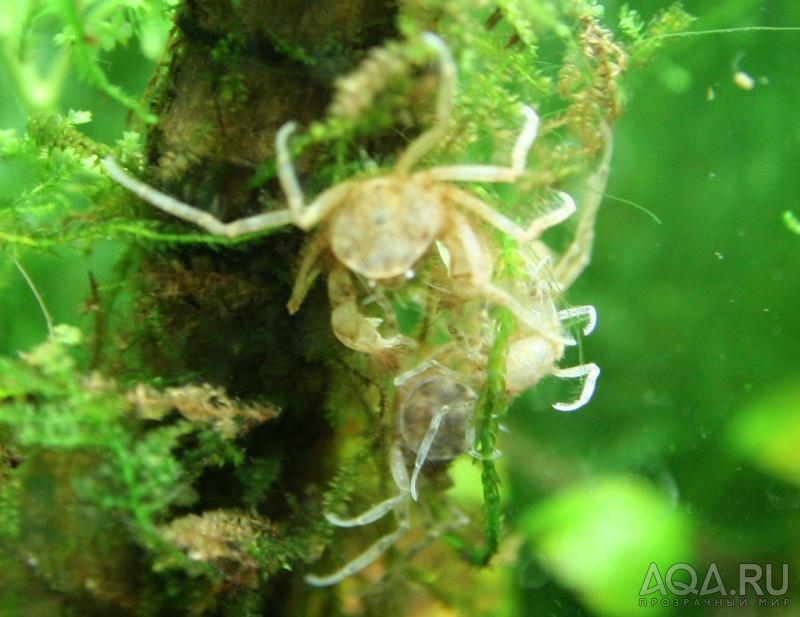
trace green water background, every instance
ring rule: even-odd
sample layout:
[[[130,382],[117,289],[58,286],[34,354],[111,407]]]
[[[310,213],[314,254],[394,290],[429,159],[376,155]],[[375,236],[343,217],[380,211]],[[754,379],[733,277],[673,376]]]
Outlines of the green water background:
[[[800,207],[800,32],[751,32],[682,39],[654,64],[634,77],[628,111],[618,124],[608,194],[635,202],[659,217],[660,223],[624,203],[606,198],[599,219],[594,260],[568,297],[573,304],[594,303],[601,317],[597,330],[584,343],[583,354],[603,370],[592,404],[572,416],[554,414],[544,387],[513,406],[510,422],[512,501],[520,525],[530,533],[516,573],[524,614],[572,615],[587,614],[640,614],[689,610],[698,614],[798,614],[800,598],[798,527],[800,500],[800,236],[790,234],[782,221],[782,212]],[[794,2],[686,2],[686,10],[700,18],[692,29],[800,25],[800,4]],[[697,569],[700,589],[711,563],[716,564],[729,595],[647,595],[648,608],[638,607],[639,596],[650,562],[657,562],[662,575],[674,563],[685,562]],[[761,579],[767,605],[760,608],[753,588],[747,587],[748,608],[739,606],[739,564],[773,564],[774,589],[781,589],[781,564],[789,564],[788,607],[776,608]],[[746,91],[733,82],[737,69],[753,76],[755,87]],[[631,5],[646,14],[664,3],[636,2]],[[654,598],[680,604],[680,608],[651,607]]]

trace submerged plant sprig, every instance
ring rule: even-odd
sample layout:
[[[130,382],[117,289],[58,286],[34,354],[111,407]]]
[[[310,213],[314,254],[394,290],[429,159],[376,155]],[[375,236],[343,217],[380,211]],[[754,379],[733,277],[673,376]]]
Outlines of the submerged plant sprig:
[[[485,547],[477,551],[471,551],[470,557],[476,563],[485,566],[498,550],[502,536],[502,515],[500,491],[500,480],[495,461],[500,420],[505,416],[508,403],[505,384],[506,360],[514,325],[510,312],[502,308],[494,310],[495,324],[495,336],[486,371],[487,378],[476,408],[476,449],[479,455],[482,468],[481,479],[483,488],[485,517],[484,521]]]
[[[100,160],[112,151],[110,147],[90,139],[78,128],[92,120],[90,111],[71,110],[65,115],[45,113],[31,116],[24,135],[12,130],[0,131],[0,160],[18,165],[25,171],[19,175],[17,190],[10,197],[0,198],[0,240],[6,247],[29,248],[44,250],[60,247],[82,248],[93,245],[103,239],[114,238],[167,245],[194,244],[209,246],[237,245],[253,238],[218,238],[202,234],[170,233],[163,224],[149,217],[151,210],[144,210],[144,217],[131,210],[130,200],[121,200],[120,190],[101,171]],[[116,143],[116,151],[124,161],[137,161],[141,159],[142,144],[139,133],[129,131]]]
[[[629,49],[633,66],[639,66],[652,60],[658,52],[666,43],[666,39],[684,34],[696,19],[684,9],[682,3],[677,2],[660,11],[646,23],[637,10],[631,8],[626,4],[621,7],[619,15],[619,28]]]
[[[26,111],[32,113],[55,110],[63,92],[70,68],[75,67],[82,80],[99,89],[146,121],[151,122],[156,119],[136,98],[111,81],[103,65],[104,54],[137,38],[144,54],[153,61],[164,47],[169,26],[172,1],[141,2],[134,0],[93,0],[77,3],[72,0],[33,0],[28,2],[5,2],[0,9],[0,61],[11,78],[15,91]],[[53,54],[53,41],[57,48]]]
[[[207,466],[244,465],[244,456],[234,439],[258,424],[275,417],[276,408],[238,404],[218,388],[197,385],[158,391],[148,385],[126,390],[96,373],[84,375],[74,352],[82,344],[79,330],[58,324],[49,339],[16,359],[0,358],[0,441],[22,462],[10,470],[3,461],[0,473],[10,477],[0,492],[0,521],[9,522],[2,532],[10,541],[25,542],[26,538],[14,536],[24,531],[10,522],[19,519],[25,487],[36,478],[40,483],[45,476],[59,494],[69,495],[76,505],[62,516],[62,526],[94,525],[102,528],[123,525],[113,542],[120,550],[134,542],[147,550],[158,567],[176,568],[217,579],[230,577],[215,551],[204,557],[190,551],[192,542],[175,533],[181,526],[178,519],[169,524],[174,506],[191,504],[197,497],[190,485]],[[270,538],[260,538],[257,550],[254,537],[236,550],[249,551],[248,578],[231,582],[249,586],[268,564],[255,558],[270,546]],[[285,552],[298,550],[294,543],[279,539],[276,528],[269,534],[276,539],[270,555],[270,567],[276,557],[284,563],[288,558]],[[50,524],[38,518],[51,516],[34,509],[26,513],[26,526]],[[266,529],[267,521],[253,515],[251,528]],[[177,407],[183,419],[166,419],[169,409]],[[14,565],[13,555],[0,558],[4,568]],[[111,583],[119,573],[109,572],[105,584]],[[216,520],[213,513],[204,513],[203,521]],[[80,582],[81,571],[68,574]],[[46,564],[46,555],[33,554]],[[227,535],[222,521],[219,534]]]

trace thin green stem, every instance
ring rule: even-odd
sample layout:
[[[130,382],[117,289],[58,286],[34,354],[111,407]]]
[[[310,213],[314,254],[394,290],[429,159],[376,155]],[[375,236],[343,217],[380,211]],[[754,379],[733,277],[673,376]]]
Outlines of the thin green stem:
[[[784,27],[778,26],[747,26],[740,27],[712,29],[697,31],[688,31],[667,33],[660,35],[655,35],[650,38],[659,39],[700,36],[704,35],[727,34],[749,32],[758,32],[762,31],[769,32],[800,32],[800,26],[796,27],[788,26]]]
[[[27,271],[19,261],[15,257],[13,261],[19,271],[25,280],[32,292],[44,316],[49,336],[52,340],[54,333],[54,326],[52,318],[40,293]]]
[[[499,307],[495,310],[495,341],[489,356],[485,388],[479,404],[480,415],[478,429],[478,450],[482,457],[482,481],[484,496],[485,524],[485,536],[486,544],[480,563],[484,566],[498,550],[502,531],[502,515],[499,488],[500,480],[495,463],[498,420],[504,414],[506,407],[505,382],[506,354],[513,325],[511,314],[507,309]]]

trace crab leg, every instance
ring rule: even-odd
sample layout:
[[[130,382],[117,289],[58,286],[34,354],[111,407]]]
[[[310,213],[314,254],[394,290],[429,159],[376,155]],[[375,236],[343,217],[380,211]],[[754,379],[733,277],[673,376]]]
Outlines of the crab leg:
[[[394,482],[400,491],[396,497],[385,501],[358,517],[362,519],[365,515],[376,516],[371,520],[377,520],[393,509],[399,526],[395,531],[380,538],[361,554],[331,574],[322,576],[310,574],[305,577],[306,582],[313,586],[321,587],[334,585],[364,569],[374,562],[404,535],[410,527],[408,507],[407,502],[404,508],[398,507],[407,501],[409,481],[402,453],[398,447],[393,447],[390,453],[390,466]],[[396,500],[394,507],[387,509],[378,517],[376,511],[392,499]],[[331,520],[331,515],[326,515],[327,520]]]
[[[597,323],[597,313],[595,307],[591,305],[583,305],[561,310],[557,313],[559,320],[563,321],[572,319],[585,317],[587,322],[582,331],[583,336],[587,336],[593,332]]]
[[[605,146],[600,163],[597,169],[587,180],[583,191],[585,199],[578,198],[581,203],[579,219],[572,243],[554,266],[554,274],[560,288],[565,290],[574,282],[590,262],[594,238],[594,233],[596,218],[604,193],[610,171],[610,166],[613,150],[613,139],[610,127],[604,125]]]
[[[507,167],[484,165],[459,165],[435,167],[424,173],[439,181],[492,182],[513,182],[524,172],[528,154],[537,135],[539,124],[539,115],[531,108],[524,105],[523,110],[526,120],[513,148],[511,158],[511,165]]]
[[[288,202],[291,220],[296,226],[305,231],[309,230],[328,214],[331,210],[341,203],[350,189],[350,183],[343,182],[328,189],[319,195],[311,204],[305,205],[303,193],[295,173],[288,144],[289,136],[297,129],[297,123],[292,121],[284,124],[276,133],[275,144],[278,178]]]
[[[295,314],[299,309],[310,289],[320,272],[319,258],[327,245],[327,238],[322,234],[317,234],[309,244],[305,247],[300,265],[297,272],[291,296],[287,304],[287,309],[290,314]]]
[[[564,192],[558,192],[558,197],[561,203],[558,207],[534,219],[525,229],[479,199],[463,191],[454,191],[452,195],[453,199],[470,211],[504,233],[521,242],[527,242],[537,239],[544,231],[561,223],[571,216],[576,212],[576,204],[570,195]]]
[[[352,518],[342,518],[335,514],[331,513],[325,513],[326,520],[336,527],[346,528],[364,526],[372,523],[382,518],[388,513],[395,509],[398,504],[402,502],[406,497],[403,493],[387,499],[364,512]]]
[[[408,173],[414,165],[439,143],[446,133],[451,116],[456,84],[456,67],[450,50],[441,38],[431,32],[427,32],[422,35],[423,42],[437,53],[439,58],[439,86],[436,110],[437,121],[434,127],[426,131],[413,140],[400,156],[396,164],[396,168],[399,173]]]
[[[236,220],[228,223],[224,223],[206,211],[187,204],[156,189],[142,182],[123,171],[111,157],[106,157],[102,162],[109,176],[118,183],[148,203],[171,215],[198,226],[213,234],[228,237],[234,237],[280,227],[292,223],[291,211],[285,209],[260,214]]]
[[[595,363],[589,363],[573,367],[562,369],[556,369],[552,372],[554,376],[567,379],[585,378],[581,392],[578,398],[570,403],[557,402],[553,406],[556,410],[564,412],[570,412],[578,409],[588,403],[594,393],[596,382],[600,374],[600,369]]]
[[[447,404],[438,409],[432,418],[429,426],[418,449],[413,471],[410,482],[410,491],[412,499],[418,501],[417,483],[418,477],[427,459],[431,448],[435,440],[442,422],[447,414],[450,410]]]
[[[409,526],[407,522],[401,522],[395,531],[382,537],[360,555],[335,572],[322,576],[310,574],[305,576],[305,581],[311,586],[322,587],[334,585],[366,568],[374,562],[404,535],[408,532]]]

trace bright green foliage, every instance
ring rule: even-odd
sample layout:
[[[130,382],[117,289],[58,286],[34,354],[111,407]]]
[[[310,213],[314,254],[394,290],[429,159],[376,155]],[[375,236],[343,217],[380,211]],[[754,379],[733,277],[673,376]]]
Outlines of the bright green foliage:
[[[692,530],[687,517],[655,489],[640,480],[624,477],[608,477],[597,483],[579,485],[555,495],[539,506],[535,506],[521,517],[520,528],[529,541],[530,554],[548,564],[561,581],[580,595],[587,605],[601,614],[620,617],[640,614],[639,593],[651,562],[656,564],[663,573],[673,564],[692,561]]]
[[[86,212],[107,185],[98,169],[98,157],[108,149],[88,139],[76,127],[91,120],[90,112],[71,112],[65,117],[54,114],[40,114],[30,118],[25,136],[19,136],[13,131],[5,131],[0,138],[0,154],[6,162],[14,163],[23,181],[17,181],[17,192],[3,197],[4,206],[0,211],[0,236],[7,244],[40,248],[75,245],[81,239],[90,240],[100,237],[91,231],[88,225],[81,225],[76,213]]]
[[[729,427],[729,438],[733,447],[742,455],[766,472],[785,479],[796,484],[800,482],[800,451],[797,446],[800,441],[800,394],[793,385],[773,392],[763,400],[754,401],[749,407],[739,411]]]
[[[795,233],[800,234],[800,222],[794,214],[789,211],[785,211],[783,218],[784,222],[787,228]]]
[[[5,456],[21,461],[12,482],[4,481],[0,498],[1,539],[6,546],[22,546],[41,568],[33,572],[50,580],[58,591],[68,591],[92,577],[101,601],[122,602],[126,573],[109,566],[112,552],[124,561],[134,557],[133,547],[148,554],[147,560],[155,570],[180,570],[215,581],[246,574],[224,570],[225,559],[250,560],[247,586],[255,586],[259,569],[275,570],[296,557],[304,540],[291,534],[284,541],[258,517],[217,512],[216,537],[178,535],[182,519],[174,517],[174,509],[187,507],[199,498],[191,484],[207,467],[242,466],[244,453],[230,440],[249,425],[274,417],[274,410],[238,407],[222,393],[205,390],[166,390],[171,404],[165,405],[157,392],[140,388],[125,393],[98,374],[84,375],[77,371],[70,347],[80,344],[80,333],[72,327],[56,326],[53,337],[16,360],[0,360],[0,430]],[[18,553],[3,551],[3,570],[14,571]],[[4,599],[4,613],[24,604],[22,598],[14,594]],[[164,423],[162,417],[172,408],[179,409],[184,419]],[[97,555],[86,549],[85,542],[100,543]],[[189,550],[199,551],[202,556],[186,559]],[[263,470],[247,482],[265,479]],[[202,543],[220,543],[214,551]],[[66,534],[77,534],[72,543]]]
[[[632,9],[627,5],[623,5],[620,12],[619,25],[620,31],[627,38],[632,64],[638,65],[653,59],[656,54],[666,43],[665,39],[674,34],[685,32],[694,22],[695,18],[686,12],[680,3],[675,3],[657,14],[645,23],[638,11]]]
[[[507,409],[507,397],[505,389],[506,357],[511,337],[514,332],[514,321],[509,311],[499,307],[494,312],[495,330],[494,343],[489,356],[486,371],[486,381],[477,404],[475,426],[477,434],[476,450],[481,460],[482,471],[481,480],[483,491],[485,547],[478,549],[472,549],[465,551],[473,562],[480,565],[487,565],[499,548],[502,537],[503,521],[500,479],[495,460],[499,452],[498,445],[498,434]],[[512,279],[520,266],[516,263],[515,252],[516,247],[513,242],[506,242],[498,266],[498,277]]]
[[[62,94],[70,69],[74,67],[80,78],[100,90],[144,119],[154,121],[136,99],[111,82],[103,67],[103,55],[138,38],[143,55],[153,60],[161,53],[169,24],[167,11],[172,2],[132,0],[94,0],[78,3],[68,0],[17,0],[3,3],[0,9],[0,59],[27,111],[31,113],[53,110]],[[55,52],[44,54],[44,49],[50,50],[53,42],[57,45]],[[42,67],[42,54],[47,60]]]
[[[487,368],[487,381],[476,409],[477,417],[476,425],[478,436],[477,450],[481,456],[483,469],[482,480],[484,499],[486,547],[476,561],[484,566],[498,550],[502,532],[502,521],[500,492],[500,481],[494,460],[497,451],[497,433],[499,429],[499,422],[505,413],[506,405],[504,376],[505,372],[505,356],[513,326],[510,314],[505,310],[497,310],[495,340]]]

